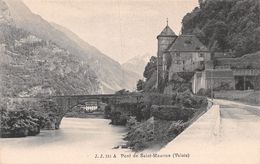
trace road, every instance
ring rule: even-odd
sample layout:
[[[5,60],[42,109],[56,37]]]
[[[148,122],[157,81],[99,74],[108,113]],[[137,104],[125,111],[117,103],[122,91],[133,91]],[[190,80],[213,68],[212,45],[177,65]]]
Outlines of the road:
[[[219,138],[218,144],[223,146],[223,150],[230,152],[226,153],[232,157],[241,160],[237,162],[241,163],[246,162],[260,164],[260,107],[258,106],[247,105],[242,103],[225,100],[215,100],[214,103],[220,105],[220,130],[218,140]]]
[[[162,153],[189,153],[190,157],[188,158],[183,158],[175,159],[175,163],[186,164],[233,164],[260,164],[260,106],[254,106],[232,101],[224,100],[214,100],[214,104],[216,104],[216,108],[210,110],[206,113],[168,145],[159,152]],[[170,162],[168,161],[164,163]]]

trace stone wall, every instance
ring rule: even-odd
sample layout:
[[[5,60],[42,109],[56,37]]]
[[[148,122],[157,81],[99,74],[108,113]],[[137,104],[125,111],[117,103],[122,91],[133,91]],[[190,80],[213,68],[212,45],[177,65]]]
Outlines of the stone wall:
[[[209,79],[206,80],[206,83],[207,89],[211,89],[212,83],[213,85],[213,89],[214,91],[227,90],[234,90],[235,88],[235,81],[233,77],[229,77],[231,78],[221,78],[213,79],[212,81]]]
[[[217,91],[222,90],[234,90],[235,88],[235,79],[233,75],[232,74],[232,70],[217,70],[217,69],[211,72],[211,70],[207,70],[202,72],[196,72],[192,79],[192,89],[193,93],[197,93],[200,89],[211,89],[213,85],[213,90]]]

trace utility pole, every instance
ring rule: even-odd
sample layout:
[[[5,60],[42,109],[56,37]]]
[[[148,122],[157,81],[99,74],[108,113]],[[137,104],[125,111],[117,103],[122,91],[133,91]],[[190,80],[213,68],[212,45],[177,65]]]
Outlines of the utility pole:
[[[211,99],[213,102],[213,68],[211,71]]]
[[[157,56],[157,74],[156,87],[158,91],[159,88],[159,56]]]
[[[213,72],[215,65],[214,67],[214,62],[213,62],[210,76],[211,76],[211,100],[213,101],[214,94],[213,85],[214,85],[213,78]],[[213,57],[211,53],[211,60],[213,61]]]

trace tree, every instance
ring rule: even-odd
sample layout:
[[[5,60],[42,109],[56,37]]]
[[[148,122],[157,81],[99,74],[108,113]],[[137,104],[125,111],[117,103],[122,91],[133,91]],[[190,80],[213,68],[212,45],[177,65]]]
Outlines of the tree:
[[[153,73],[157,70],[157,57],[153,56],[150,58],[150,60],[146,66],[144,71],[143,75],[147,80],[151,78]]]
[[[137,91],[140,91],[144,89],[144,84],[145,84],[143,80],[139,79],[137,83]]]
[[[221,51],[225,51],[232,50],[233,56],[238,57],[250,53],[252,53],[260,50],[258,33],[258,29],[260,26],[260,19],[259,0],[232,0],[228,1],[224,0],[220,1],[210,0],[199,0],[200,7],[196,7],[191,13],[186,14],[182,21],[182,34],[192,34],[196,35],[201,42],[207,46],[212,50]]]
[[[125,89],[123,89],[115,92],[116,95],[120,95],[129,94],[131,92]]]

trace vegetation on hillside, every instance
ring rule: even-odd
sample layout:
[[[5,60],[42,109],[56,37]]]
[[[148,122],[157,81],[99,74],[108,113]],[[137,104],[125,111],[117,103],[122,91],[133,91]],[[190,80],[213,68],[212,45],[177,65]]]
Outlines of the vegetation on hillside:
[[[258,51],[260,50],[260,9],[258,0],[208,0],[204,1],[200,1],[199,7],[197,7],[190,13],[186,14],[182,21],[182,34],[193,34],[197,36],[200,40],[203,43],[207,46],[212,50],[217,51],[231,51],[233,55],[237,57],[246,54]]]
[[[137,85],[137,91],[150,92],[154,92],[158,91],[157,88],[156,84],[157,80],[157,57],[153,56],[152,56],[149,61],[145,67],[145,69],[143,73],[143,78],[144,76],[145,80],[138,80]]]
[[[46,41],[23,30],[9,25],[2,24],[0,27],[0,33],[1,37],[0,40],[1,60],[2,60],[0,65],[2,76],[1,80],[3,87],[3,96],[21,96],[52,95],[77,94],[86,94],[99,92],[99,83],[95,74],[86,64],[82,64],[80,60],[69,52],[64,49],[59,48],[57,45],[49,41]]]
[[[155,145],[161,147],[165,145],[173,139],[187,127],[191,123],[193,119],[198,117],[201,113],[205,111],[207,107],[207,100],[205,97],[193,95],[190,91],[185,91],[185,92],[169,95],[157,93],[144,93],[143,101],[135,103],[125,103],[124,101],[115,103],[111,103],[105,108],[105,112],[106,118],[111,118],[111,124],[116,125],[122,125],[128,127],[128,132],[126,137],[127,143],[124,147],[128,147],[136,151],[140,151]]]
[[[54,101],[48,99],[34,100],[26,102],[22,102],[14,97],[26,97],[58,95],[87,94],[96,93],[100,91],[99,82],[94,72],[76,56],[72,55],[69,51],[61,48],[51,41],[47,41],[13,25],[12,23],[1,21],[0,24],[0,81],[1,86],[0,97],[0,124],[0,137],[23,137],[29,135],[35,135],[39,133],[41,129],[58,129],[62,118],[64,115],[63,111],[59,109]],[[3,13],[0,12],[0,18]]]

